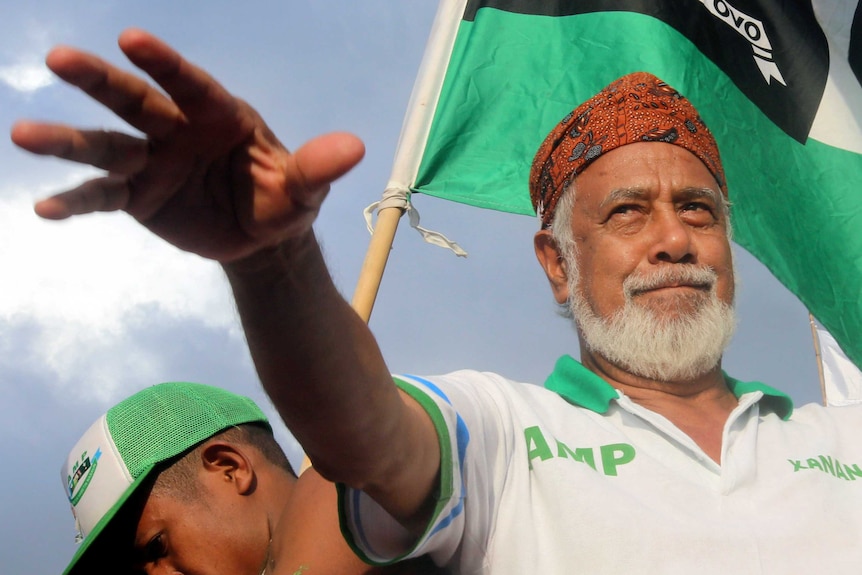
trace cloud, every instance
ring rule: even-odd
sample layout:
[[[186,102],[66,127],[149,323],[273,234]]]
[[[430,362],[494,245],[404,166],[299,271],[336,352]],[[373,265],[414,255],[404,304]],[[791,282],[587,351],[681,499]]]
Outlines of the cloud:
[[[58,388],[84,382],[87,389],[76,389],[76,394],[105,400],[115,397],[118,381],[128,380],[129,372],[142,381],[158,380],[164,363],[152,345],[135,345],[143,332],[156,329],[152,322],[191,322],[203,329],[225,331],[232,340],[241,341],[241,335],[226,279],[216,264],[181,252],[156,238],[124,214],[100,214],[83,216],[62,222],[44,222],[33,214],[31,194],[15,190],[0,190],[0,259],[5,267],[0,285],[0,325],[27,327],[28,353],[15,356],[20,368],[36,365]],[[89,171],[76,170],[52,189],[63,189]],[[171,346],[167,338],[161,344]]]
[[[20,63],[15,65],[0,66],[0,81],[18,92],[27,93],[31,93],[53,84],[57,80],[44,64],[38,63]]]
[[[28,95],[53,84],[57,81],[44,62],[45,56],[51,46],[57,42],[58,35],[68,33],[70,22],[66,20],[53,21],[45,17],[46,10],[56,15],[56,9],[47,10],[44,6],[40,9],[32,6],[16,6],[15,10],[3,15],[9,17],[0,24],[0,84],[4,84],[16,92]]]

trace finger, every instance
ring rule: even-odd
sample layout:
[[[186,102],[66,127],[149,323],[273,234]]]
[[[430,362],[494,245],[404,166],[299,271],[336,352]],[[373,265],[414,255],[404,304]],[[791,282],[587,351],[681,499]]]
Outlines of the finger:
[[[321,201],[330,184],[348,172],[363,158],[365,151],[363,142],[357,137],[349,133],[337,132],[315,138],[302,146],[290,157],[293,167],[297,185],[293,194],[294,201],[305,204],[313,203]]]
[[[64,219],[72,216],[100,211],[113,211],[124,209],[128,203],[130,192],[126,178],[122,176],[109,176],[89,181],[76,188],[41,201],[36,203],[35,210],[39,216],[47,219],[58,220]]]
[[[129,59],[163,88],[189,121],[196,124],[216,124],[225,125],[226,121],[235,119],[242,115],[243,109],[239,102],[208,73],[186,60],[168,45],[156,37],[137,29],[129,29],[122,33],[119,39],[120,47]]]
[[[11,137],[13,142],[20,147],[33,153],[52,156],[96,167],[118,174],[132,174],[143,168],[147,158],[147,141],[120,132],[79,130],[63,125],[20,122],[12,128]]]
[[[47,55],[46,62],[47,66],[64,81],[79,88],[112,111],[130,125],[155,138],[165,137],[180,123],[184,121],[183,115],[173,102],[149,83],[134,75],[123,71],[93,55],[73,48],[62,46],[54,49]]]

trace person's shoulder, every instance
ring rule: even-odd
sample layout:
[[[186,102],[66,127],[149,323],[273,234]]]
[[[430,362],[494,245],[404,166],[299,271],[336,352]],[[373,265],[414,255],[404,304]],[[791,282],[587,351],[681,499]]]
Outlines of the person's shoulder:
[[[411,389],[418,388],[429,395],[441,397],[446,401],[451,397],[471,397],[477,400],[494,398],[505,403],[512,401],[532,403],[534,401],[560,401],[559,396],[541,385],[514,380],[494,372],[463,369],[440,375],[427,376],[407,375],[395,375],[394,380],[399,387],[409,393]]]
[[[858,413],[862,408],[862,402],[854,402],[843,405],[824,405],[820,403],[810,402],[802,405],[794,406],[794,415],[802,413]]]
[[[515,380],[494,372],[469,369],[461,369],[443,374],[432,375],[397,374],[393,376],[397,384],[419,384],[433,388],[437,387],[460,386],[483,388],[494,388],[515,389],[532,388],[541,389],[541,386],[530,383]]]
[[[862,403],[857,403],[839,406],[826,406],[815,403],[810,403],[795,407],[788,421],[792,423],[807,425],[818,427],[827,426],[837,426],[842,429],[853,428],[862,430]]]

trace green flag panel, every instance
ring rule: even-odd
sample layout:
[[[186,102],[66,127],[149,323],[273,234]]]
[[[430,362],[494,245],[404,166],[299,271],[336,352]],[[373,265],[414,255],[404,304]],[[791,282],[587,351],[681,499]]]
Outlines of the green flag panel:
[[[734,239],[767,266],[831,332],[858,366],[862,363],[862,155],[799,136],[800,123],[785,122],[782,130],[750,98],[761,86],[743,91],[683,33],[656,17],[630,12],[601,12],[561,16],[534,15],[482,7],[472,20],[461,21],[413,191],[475,206],[522,214],[533,214],[528,191],[528,176],[533,155],[546,134],[575,106],[618,77],[642,69],[660,77],[693,101],[719,143],[733,206]],[[745,65],[761,64],[750,48],[737,55]],[[764,76],[758,80],[773,90],[785,89],[777,78]],[[809,100],[818,104],[822,88],[798,90]],[[786,92],[792,97],[794,83],[811,79],[786,75]]]

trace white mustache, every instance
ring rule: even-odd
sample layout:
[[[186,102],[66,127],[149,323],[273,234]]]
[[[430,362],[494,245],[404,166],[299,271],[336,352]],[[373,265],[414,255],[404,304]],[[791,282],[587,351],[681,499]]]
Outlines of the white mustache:
[[[627,297],[632,297],[644,292],[665,287],[688,286],[710,290],[715,285],[718,275],[711,267],[684,264],[680,264],[660,268],[656,272],[648,274],[632,274],[625,279],[623,285],[624,292]]]

